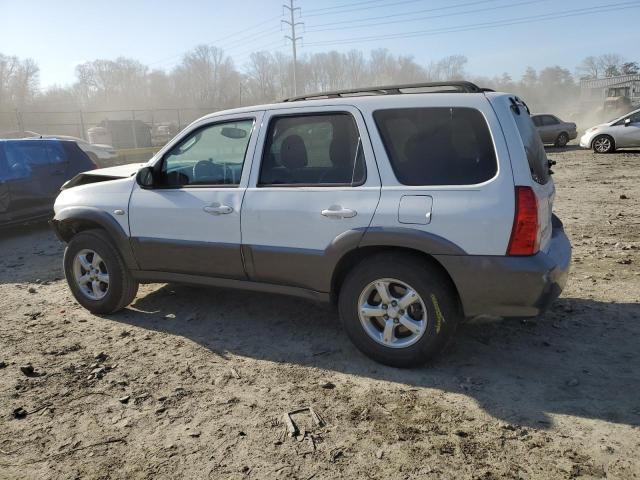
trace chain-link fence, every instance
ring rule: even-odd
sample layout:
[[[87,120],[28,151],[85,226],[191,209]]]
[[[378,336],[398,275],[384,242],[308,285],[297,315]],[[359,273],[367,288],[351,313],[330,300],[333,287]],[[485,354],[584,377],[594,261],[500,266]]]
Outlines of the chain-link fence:
[[[37,135],[63,135],[77,137],[93,143],[106,143],[120,149],[129,148],[142,148],[162,145],[188,124],[211,111],[210,109],[192,108],[188,109],[116,110],[92,111],[30,111],[26,110],[0,111],[0,138],[18,138]]]

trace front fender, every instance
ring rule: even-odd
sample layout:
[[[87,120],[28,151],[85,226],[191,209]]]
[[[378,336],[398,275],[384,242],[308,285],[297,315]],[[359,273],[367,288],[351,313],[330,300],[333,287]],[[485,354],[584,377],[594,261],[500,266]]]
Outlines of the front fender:
[[[99,228],[105,231],[113,242],[114,246],[118,249],[126,265],[130,269],[138,269],[138,267],[128,236],[121,226],[111,215],[104,211],[93,207],[67,207],[57,212],[55,216],[49,223],[58,238],[63,242],[68,243],[74,235],[84,230]]]

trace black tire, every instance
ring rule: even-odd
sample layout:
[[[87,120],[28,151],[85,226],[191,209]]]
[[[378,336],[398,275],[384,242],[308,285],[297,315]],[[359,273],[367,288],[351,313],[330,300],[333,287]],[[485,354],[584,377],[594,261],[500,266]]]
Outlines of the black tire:
[[[347,275],[340,289],[338,302],[340,317],[347,334],[359,350],[376,361],[390,366],[406,368],[422,365],[436,356],[451,342],[462,316],[457,295],[449,278],[424,259],[410,255],[382,253],[362,261]],[[426,331],[414,344],[401,348],[394,348],[382,345],[373,339],[365,330],[359,316],[359,297],[371,283],[380,279],[395,279],[405,283],[413,288],[421,298],[426,309]]]
[[[555,142],[555,147],[559,148],[563,148],[566,147],[567,143],[569,142],[569,138],[567,134],[568,133],[563,132],[558,135],[558,136]]]
[[[134,280],[127,268],[124,261],[106,233],[99,229],[93,229],[80,232],[69,241],[64,254],[64,270],[68,285],[78,303],[91,312],[97,314],[111,314],[123,309],[132,302],[138,291],[139,283]],[[109,284],[104,297],[98,300],[91,299],[84,294],[75,279],[74,270],[74,260],[77,254],[86,249],[94,250],[102,259],[109,275]]]
[[[615,142],[612,136],[606,135],[599,135],[593,139],[592,144],[593,151],[596,153],[600,153],[604,154],[609,153],[613,153],[615,150]],[[600,141],[609,141],[604,143],[606,148],[601,148],[600,145],[601,145]]]

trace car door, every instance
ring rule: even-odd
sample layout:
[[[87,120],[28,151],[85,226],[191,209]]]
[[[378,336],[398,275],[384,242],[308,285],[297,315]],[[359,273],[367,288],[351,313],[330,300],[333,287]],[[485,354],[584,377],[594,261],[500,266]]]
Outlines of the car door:
[[[0,224],[8,222],[11,218],[9,209],[10,205],[9,176],[9,171],[4,152],[4,148],[3,142],[0,142]]]
[[[261,131],[250,180],[243,205],[242,216],[243,251],[250,280],[304,288],[321,292],[329,292],[331,274],[342,249],[348,245],[356,246],[372,220],[380,195],[380,180],[367,131],[361,113],[355,108],[342,105],[338,107],[292,108],[265,112],[264,124],[268,126]]]
[[[39,179],[43,194],[53,203],[60,190],[60,188],[68,178],[67,173],[69,169],[69,159],[62,144],[58,141],[53,140],[51,141],[45,141],[45,148],[48,161],[46,174],[41,176]]]
[[[46,147],[46,142],[39,140],[17,140],[5,142],[5,155],[8,168],[8,186],[10,202],[9,211],[12,220],[20,220],[42,216],[51,211],[53,204],[53,198],[47,186],[52,174]]]
[[[542,118],[543,125],[541,137],[544,143],[554,143],[556,140],[559,133],[560,124],[559,120],[554,117],[550,115],[543,115]]]
[[[143,188],[135,184],[130,201],[129,210],[131,241],[137,261],[142,270],[239,279],[246,278],[241,255],[240,210],[250,171],[246,159],[252,157],[262,112],[254,112],[238,116],[217,117],[196,125],[168,148],[154,166],[156,181],[153,188]]]
[[[620,122],[620,126],[617,128],[616,143],[616,147],[640,147],[640,111],[628,116],[630,123],[625,123],[626,119],[624,119]]]

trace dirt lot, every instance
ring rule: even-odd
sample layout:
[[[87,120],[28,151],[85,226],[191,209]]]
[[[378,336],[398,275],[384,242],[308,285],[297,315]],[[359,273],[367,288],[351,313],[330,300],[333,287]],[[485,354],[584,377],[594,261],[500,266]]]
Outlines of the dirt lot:
[[[543,318],[526,321],[483,320],[464,324],[454,347],[435,364],[416,370],[398,370],[377,365],[352,348],[331,309],[301,300],[250,293],[160,285],[143,286],[133,307],[108,319],[90,315],[73,301],[60,272],[63,247],[43,225],[0,234],[0,463],[0,478],[391,478],[626,478],[640,478],[640,151],[598,157],[576,149],[549,153],[556,160],[557,210],[574,245],[574,266],[567,290]],[[302,431],[298,438],[286,437],[282,414],[301,406],[312,406],[327,424],[319,427],[305,413],[294,416]],[[26,376],[20,368],[30,363],[36,371]]]

